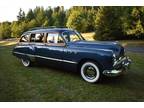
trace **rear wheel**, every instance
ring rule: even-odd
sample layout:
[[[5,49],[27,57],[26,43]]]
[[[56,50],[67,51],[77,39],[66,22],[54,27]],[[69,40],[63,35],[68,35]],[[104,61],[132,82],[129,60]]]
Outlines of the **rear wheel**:
[[[28,59],[21,59],[22,63],[25,67],[29,67],[31,65],[31,61]]]
[[[82,65],[80,70],[82,78],[86,81],[90,83],[94,83],[99,81],[100,77],[100,71],[97,65],[95,64],[97,63],[91,62],[90,61],[88,62],[83,63],[83,65]]]

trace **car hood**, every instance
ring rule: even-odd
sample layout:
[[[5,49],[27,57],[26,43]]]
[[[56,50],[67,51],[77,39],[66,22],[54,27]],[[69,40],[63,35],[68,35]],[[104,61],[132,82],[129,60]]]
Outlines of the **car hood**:
[[[75,41],[77,42],[72,42],[68,44],[72,47],[78,47],[87,49],[88,48],[95,50],[95,49],[107,51],[110,50],[112,51],[118,56],[123,49],[123,53],[124,52],[124,48],[117,42],[105,41]]]

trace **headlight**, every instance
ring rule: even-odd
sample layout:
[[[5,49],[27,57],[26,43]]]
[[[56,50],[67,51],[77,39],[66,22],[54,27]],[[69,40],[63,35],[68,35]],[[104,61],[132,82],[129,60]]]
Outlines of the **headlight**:
[[[113,61],[115,64],[116,60],[116,56],[113,52]]]
[[[113,58],[116,58],[116,56],[113,52]]]

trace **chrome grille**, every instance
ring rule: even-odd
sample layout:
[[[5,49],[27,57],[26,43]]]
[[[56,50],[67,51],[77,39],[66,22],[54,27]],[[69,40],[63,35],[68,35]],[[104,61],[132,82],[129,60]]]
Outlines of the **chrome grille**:
[[[123,57],[125,52],[124,53],[124,48],[122,46],[119,54],[119,57]]]

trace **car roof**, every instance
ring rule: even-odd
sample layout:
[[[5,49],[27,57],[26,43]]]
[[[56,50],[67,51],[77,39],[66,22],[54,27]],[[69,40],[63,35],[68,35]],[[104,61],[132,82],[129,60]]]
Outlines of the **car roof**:
[[[30,30],[28,31],[23,33],[23,34],[34,33],[39,33],[52,32],[58,32],[71,31],[75,31],[73,29],[65,28],[38,28],[40,29],[36,28],[38,29]]]

